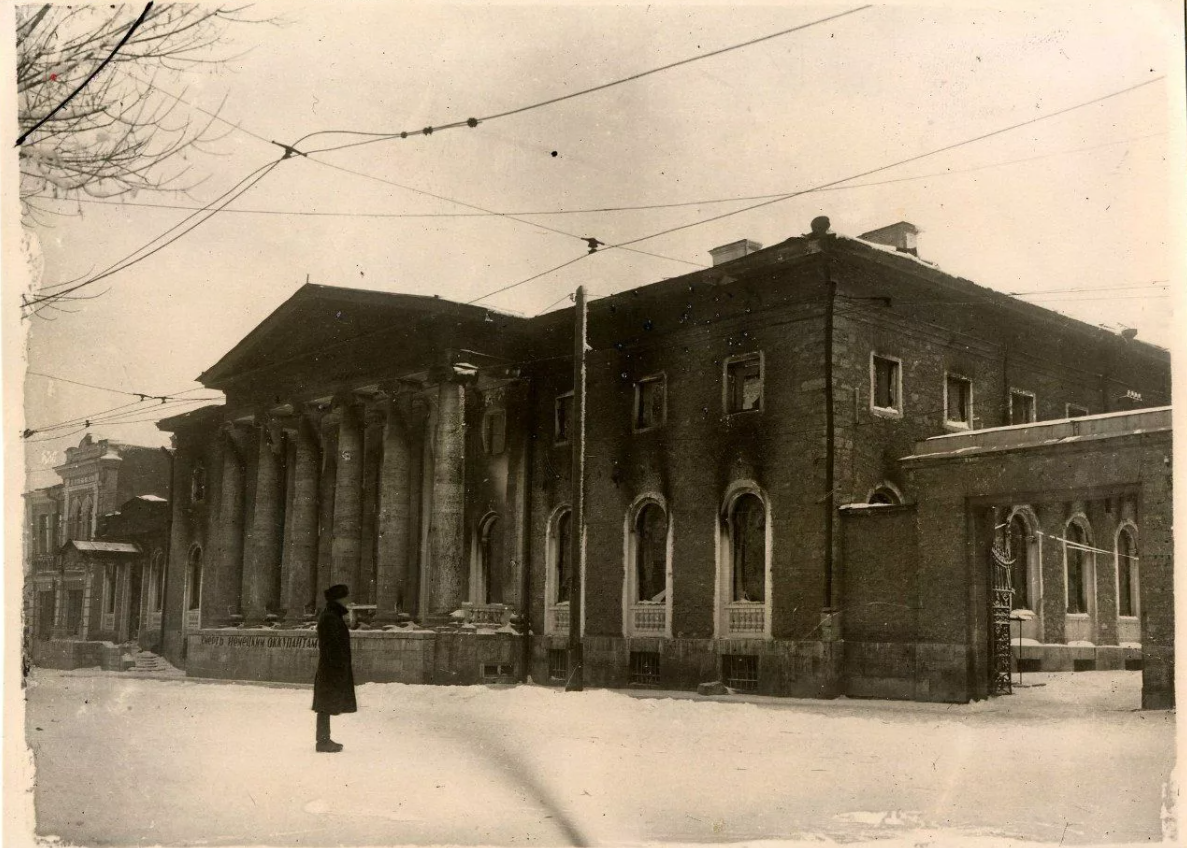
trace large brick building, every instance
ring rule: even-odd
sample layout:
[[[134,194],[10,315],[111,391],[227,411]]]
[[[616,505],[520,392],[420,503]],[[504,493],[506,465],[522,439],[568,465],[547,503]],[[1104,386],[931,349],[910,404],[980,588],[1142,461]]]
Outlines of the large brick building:
[[[919,487],[907,458],[930,436],[1169,404],[1168,353],[948,275],[915,255],[915,228],[904,222],[853,238],[838,237],[818,218],[810,233],[765,249],[747,240],[714,250],[714,267],[600,299],[589,310],[583,629],[587,678],[593,685],[651,684],[684,688],[714,678],[767,693],[829,696],[857,690],[865,661],[849,646],[853,574],[846,561],[842,505],[923,503],[931,489]],[[304,625],[326,584],[347,581],[372,624],[356,633],[363,679],[462,681],[529,673],[537,680],[564,678],[572,522],[573,310],[526,319],[445,300],[306,285],[199,379],[226,394],[226,404],[166,419],[160,426],[176,434],[177,479],[203,478],[202,497],[174,498],[168,605],[186,611],[164,635],[169,656],[207,675],[303,678],[313,653],[307,637],[260,628]],[[956,684],[886,690],[890,694],[958,701],[984,693],[969,676],[969,631],[938,641],[922,629],[894,637],[943,646]],[[1065,642],[1113,639],[1099,615],[1084,633],[1052,625],[1041,638]],[[936,626],[966,612],[940,604],[931,610]]]

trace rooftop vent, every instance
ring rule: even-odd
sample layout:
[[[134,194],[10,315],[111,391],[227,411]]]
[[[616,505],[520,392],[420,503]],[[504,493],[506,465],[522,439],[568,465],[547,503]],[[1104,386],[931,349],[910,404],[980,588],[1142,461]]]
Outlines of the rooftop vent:
[[[712,264],[716,266],[748,255],[762,249],[762,243],[747,239],[744,239],[714,248],[709,251],[712,258]]]
[[[892,247],[898,251],[918,256],[917,245],[917,236],[920,231],[916,226],[908,222],[903,221],[861,234],[858,238],[865,241]]]

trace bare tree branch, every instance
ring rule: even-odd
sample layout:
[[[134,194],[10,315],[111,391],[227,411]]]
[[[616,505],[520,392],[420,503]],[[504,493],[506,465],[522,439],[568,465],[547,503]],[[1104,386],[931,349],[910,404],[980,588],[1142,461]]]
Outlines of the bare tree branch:
[[[107,67],[36,131],[19,150],[23,212],[27,223],[42,222],[44,215],[61,214],[30,203],[36,194],[65,200],[77,196],[112,197],[144,190],[184,191],[200,183],[183,160],[188,149],[204,151],[226,134],[204,115],[198,121],[177,101],[135,78],[144,73],[151,82],[159,72],[168,74],[230,61],[229,51],[219,52],[229,26],[241,23],[284,24],[277,19],[252,19],[243,15],[248,6],[221,7],[167,3],[152,6],[134,32],[129,32],[144,6],[56,5],[21,5],[16,7],[18,116],[19,131],[24,134],[53,109],[103,61],[122,38],[128,38]]]

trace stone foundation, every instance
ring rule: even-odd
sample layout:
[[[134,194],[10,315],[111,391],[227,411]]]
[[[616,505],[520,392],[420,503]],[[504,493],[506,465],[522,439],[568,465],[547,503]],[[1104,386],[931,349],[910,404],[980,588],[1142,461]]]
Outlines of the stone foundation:
[[[102,650],[105,643],[97,641],[65,640],[34,640],[31,644],[31,657],[33,665],[44,668],[63,669],[91,668],[103,665]]]
[[[521,637],[512,634],[474,631],[355,631],[350,632],[355,683],[392,682],[415,684],[473,684],[487,682],[513,682],[520,677]],[[186,675],[212,678],[307,683],[313,682],[318,659],[317,638],[313,630],[228,628],[202,630],[187,637]]]
[[[757,680],[745,690],[756,694],[816,698],[833,698],[840,694],[839,679],[842,642],[728,639],[672,639],[649,637],[619,637],[585,636],[584,641],[584,683],[590,687],[624,688],[633,687],[684,690],[696,690],[701,683],[725,679],[724,655],[753,657]],[[538,683],[563,684],[563,679],[549,677],[549,650],[567,650],[568,641],[566,636],[550,635],[532,639],[532,679]],[[647,669],[646,682],[641,682],[638,668],[632,671],[632,653],[651,654],[658,664]]]

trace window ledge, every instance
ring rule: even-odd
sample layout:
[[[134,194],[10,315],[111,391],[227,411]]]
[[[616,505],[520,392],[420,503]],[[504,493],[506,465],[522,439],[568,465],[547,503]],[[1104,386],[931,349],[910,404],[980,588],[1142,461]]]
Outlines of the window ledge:
[[[953,431],[967,431],[972,429],[969,423],[965,422],[955,421],[945,419],[943,425],[945,429]]]
[[[752,409],[742,410],[732,410],[734,411],[727,410],[724,415],[728,418],[736,416],[740,416],[762,412],[763,410],[761,405]]]
[[[1084,620],[1091,618],[1089,613],[1065,613],[1065,617],[1069,619]]]
[[[654,424],[644,427],[632,427],[632,433],[639,434],[647,433],[662,429],[664,426],[664,422]]]
[[[901,409],[875,406],[871,406],[870,411],[874,416],[892,419],[899,419],[903,418],[903,412]]]

